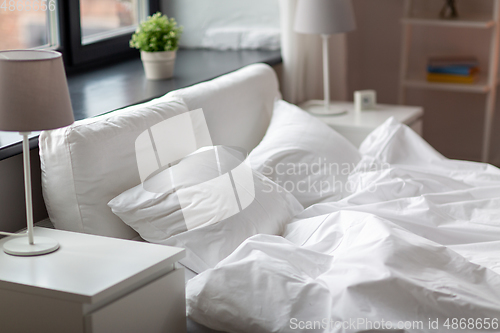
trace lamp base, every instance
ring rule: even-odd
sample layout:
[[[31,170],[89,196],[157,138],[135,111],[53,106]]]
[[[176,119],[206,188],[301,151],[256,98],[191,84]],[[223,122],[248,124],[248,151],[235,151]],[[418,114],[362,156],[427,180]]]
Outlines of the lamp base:
[[[35,236],[33,245],[29,244],[28,236],[23,236],[14,238],[4,243],[3,248],[5,253],[12,255],[19,256],[34,256],[47,254],[56,251],[59,247],[59,243],[55,240],[50,238],[44,237],[39,237]]]
[[[328,109],[325,108],[324,100],[310,100],[303,103],[298,106],[307,111],[316,115],[322,115],[326,116],[337,115],[341,115],[347,113],[348,109],[342,108],[337,105],[330,104]]]

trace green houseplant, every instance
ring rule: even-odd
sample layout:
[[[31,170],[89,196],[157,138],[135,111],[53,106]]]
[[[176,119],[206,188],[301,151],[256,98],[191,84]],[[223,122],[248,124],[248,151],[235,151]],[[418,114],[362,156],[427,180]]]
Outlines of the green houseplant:
[[[147,78],[153,80],[164,79],[172,77],[175,62],[176,52],[178,48],[178,44],[183,28],[179,26],[174,18],[170,18],[158,12],[148,17],[146,21],[142,22],[130,40],[130,47],[141,50],[141,57]]]

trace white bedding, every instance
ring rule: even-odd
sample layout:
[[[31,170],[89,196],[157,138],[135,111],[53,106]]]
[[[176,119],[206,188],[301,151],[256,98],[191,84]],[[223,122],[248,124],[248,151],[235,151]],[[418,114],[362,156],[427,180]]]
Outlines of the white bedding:
[[[214,268],[197,275],[186,284],[187,310],[190,318],[210,328],[230,332],[355,332],[373,329],[403,329],[407,332],[500,332],[500,191],[500,169],[484,164],[449,160],[444,158],[407,127],[389,120],[368,137],[360,148],[364,158],[348,178],[356,192],[340,201],[316,204],[308,208],[288,225],[283,236],[257,235],[248,239]]]

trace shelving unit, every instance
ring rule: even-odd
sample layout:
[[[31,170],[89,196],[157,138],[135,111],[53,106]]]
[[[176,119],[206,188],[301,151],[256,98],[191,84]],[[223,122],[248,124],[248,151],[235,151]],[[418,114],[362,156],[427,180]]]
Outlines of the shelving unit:
[[[440,83],[434,82],[427,82],[425,73],[410,73],[412,74],[407,74],[406,78],[403,82],[404,87],[426,89],[441,90],[461,92],[484,93],[488,93],[491,87],[488,81],[488,77],[484,74],[480,74],[477,78],[475,83],[471,84]]]
[[[495,24],[495,20],[491,19],[491,18],[484,15],[471,15],[468,17],[450,20],[447,20],[439,18],[434,14],[423,13],[417,17],[406,17],[401,21],[405,24],[420,25],[436,26],[451,27],[463,27],[485,29],[492,28]]]
[[[498,62],[500,27],[499,20],[500,0],[489,0],[490,9],[483,12],[476,12],[474,6],[478,4],[479,0],[469,0],[467,10],[459,11],[459,19],[439,19],[439,6],[443,5],[445,1],[413,0],[405,0],[405,13],[402,19],[403,29],[403,38],[401,55],[400,88],[399,101],[401,105],[406,103],[406,90],[410,88],[427,89],[465,93],[476,93],[485,94],[486,102],[481,158],[483,162],[488,162],[489,156],[491,134],[496,102],[496,89],[498,81]],[[490,32],[489,51],[488,59],[484,59],[481,69],[481,73],[474,84],[435,83],[426,81],[426,71],[422,61],[427,59],[420,59],[419,66],[412,64],[411,54],[412,42],[411,37],[413,28],[451,29],[456,28],[475,29],[485,33]],[[452,41],[442,41],[444,45]]]

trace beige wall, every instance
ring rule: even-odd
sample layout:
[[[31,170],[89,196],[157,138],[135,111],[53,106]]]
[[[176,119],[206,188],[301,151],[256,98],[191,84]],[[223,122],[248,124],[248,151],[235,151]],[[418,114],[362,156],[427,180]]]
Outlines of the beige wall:
[[[23,164],[22,154],[0,161],[0,230],[5,231],[14,232],[26,227],[25,204],[24,193]],[[31,164],[33,196],[33,207],[34,221],[38,221],[44,219],[47,215],[41,192],[41,179],[40,162],[38,153],[38,149],[33,149],[30,154],[31,160]]]
[[[354,90],[376,89],[379,103],[397,104],[398,100],[400,56],[402,39],[402,27],[400,20],[403,14],[403,0],[353,0],[357,19],[358,28],[355,32],[348,34],[348,96],[351,101]],[[457,93],[412,89],[408,89],[407,104],[423,106],[425,110],[424,125],[424,138],[447,157],[454,158],[476,160],[480,158],[482,139],[485,102],[485,95],[469,93]],[[478,56],[484,68],[489,52],[488,45],[489,35],[464,29],[414,29],[413,40],[414,47],[410,51],[417,65],[422,67],[422,62],[437,49],[441,52],[469,52]],[[500,136],[498,132],[500,125],[500,107],[497,107],[497,113],[492,152],[493,159],[499,164],[500,152]]]

